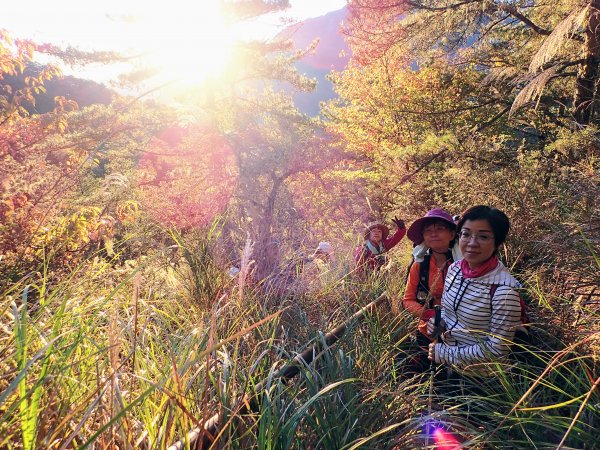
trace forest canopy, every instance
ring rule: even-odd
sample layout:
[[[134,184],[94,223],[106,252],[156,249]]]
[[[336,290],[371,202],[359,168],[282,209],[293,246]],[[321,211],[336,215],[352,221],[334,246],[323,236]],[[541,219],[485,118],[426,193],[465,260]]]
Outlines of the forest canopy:
[[[600,417],[599,400],[600,324],[600,1],[413,0],[347,0],[345,20],[337,26],[351,52],[347,67],[327,73],[336,96],[321,103],[317,117],[305,114],[294,104],[293,93],[314,89],[317,82],[301,70],[321,45],[318,39],[304,49],[280,38],[231,40],[205,54],[190,34],[193,51],[170,54],[190,73],[190,61],[202,67],[177,90],[177,81],[158,77],[158,69],[133,62],[138,56],[19,39],[0,29],[0,400],[0,448],[167,448],[196,428],[193,446],[212,439],[219,448],[448,448],[449,444],[487,448],[594,448]],[[530,339],[517,360],[489,365],[493,379],[462,379],[465,396],[439,393],[434,362],[419,374],[412,371],[416,323],[401,304],[415,252],[402,231],[435,207],[457,216],[474,205],[490,205],[510,217],[509,237],[498,249],[499,260],[514,275],[529,321]],[[295,1],[226,0],[200,11],[205,29],[215,24],[234,35],[235,27],[290,10]],[[403,240],[384,256],[381,271],[366,276],[354,259],[376,227]],[[132,63],[110,86],[86,79],[84,69]],[[315,364],[293,360],[315,344]],[[292,359],[297,381],[281,381]],[[349,324],[341,333],[325,334],[340,324]],[[209,60],[215,49],[222,59]]]

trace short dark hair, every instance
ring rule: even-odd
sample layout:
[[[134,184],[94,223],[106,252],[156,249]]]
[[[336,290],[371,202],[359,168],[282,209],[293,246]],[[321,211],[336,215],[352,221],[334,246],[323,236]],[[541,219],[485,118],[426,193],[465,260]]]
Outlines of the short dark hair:
[[[459,233],[467,220],[486,220],[490,225],[494,234],[495,246],[498,247],[505,242],[510,228],[510,221],[506,214],[500,210],[495,208],[483,205],[478,205],[469,208],[463,212],[457,226]]]

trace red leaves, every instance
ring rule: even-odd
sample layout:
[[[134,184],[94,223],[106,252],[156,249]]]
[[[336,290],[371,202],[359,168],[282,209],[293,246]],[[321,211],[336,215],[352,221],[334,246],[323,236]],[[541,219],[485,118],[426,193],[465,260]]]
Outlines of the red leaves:
[[[227,207],[237,178],[233,153],[224,138],[214,130],[204,126],[182,128],[172,127],[163,131],[160,136],[150,143],[139,164],[142,174],[140,181],[143,207],[152,218],[163,225],[183,230],[204,226]]]

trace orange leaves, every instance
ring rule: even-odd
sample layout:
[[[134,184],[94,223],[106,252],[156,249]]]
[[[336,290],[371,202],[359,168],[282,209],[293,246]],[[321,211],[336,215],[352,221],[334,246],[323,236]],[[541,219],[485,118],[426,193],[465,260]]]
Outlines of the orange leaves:
[[[67,99],[62,96],[56,96],[54,99],[55,103],[55,107],[54,111],[55,113],[66,112],[70,112],[78,110],[78,106],[76,102],[72,100]]]
[[[0,202],[0,223],[5,223],[12,218],[17,210],[23,208],[28,204],[30,195],[24,192],[20,192],[11,196]]]
[[[13,40],[8,33],[0,30],[0,81],[7,77],[16,78],[18,82],[22,83],[19,88],[12,87],[10,82],[0,86],[0,120],[4,121],[19,116],[24,117],[28,115],[26,108],[35,106],[37,96],[46,92],[44,83],[53,78],[59,77],[61,73],[57,66],[45,65],[40,69],[36,69],[35,73],[27,69],[33,61],[34,54],[38,48],[36,44],[28,40]]]
[[[139,207],[139,203],[133,200],[129,200],[118,204],[115,211],[117,218],[121,223],[125,225],[134,223],[138,218],[140,214]]]
[[[34,43],[28,40],[16,39],[14,41],[6,30],[0,30],[0,80],[5,75],[15,76],[22,74],[27,64],[32,61],[36,47]]]

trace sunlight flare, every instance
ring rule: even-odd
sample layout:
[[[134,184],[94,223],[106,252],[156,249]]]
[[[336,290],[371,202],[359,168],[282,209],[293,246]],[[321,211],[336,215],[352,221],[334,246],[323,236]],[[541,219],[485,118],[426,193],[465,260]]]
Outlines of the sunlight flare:
[[[141,38],[140,46],[142,63],[156,69],[158,78],[165,81],[180,81],[188,84],[202,82],[208,79],[217,77],[224,72],[231,61],[233,45],[238,38],[233,27],[227,24],[215,4],[184,4],[176,1],[175,5],[170,4],[168,9],[157,6],[144,13],[137,22],[138,35],[134,38]]]

